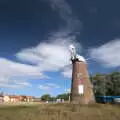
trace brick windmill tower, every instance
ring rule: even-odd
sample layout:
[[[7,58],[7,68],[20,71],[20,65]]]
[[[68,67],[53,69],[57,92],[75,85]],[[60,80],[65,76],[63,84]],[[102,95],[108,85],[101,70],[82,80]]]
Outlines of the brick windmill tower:
[[[93,91],[92,89],[92,85],[90,81],[88,72],[87,67],[87,65],[85,59],[81,56],[76,54],[76,50],[74,46],[72,45],[68,46],[70,47],[71,56],[72,66],[72,81],[71,90],[70,101],[73,103],[88,104],[92,102],[92,103],[95,102],[94,97]]]

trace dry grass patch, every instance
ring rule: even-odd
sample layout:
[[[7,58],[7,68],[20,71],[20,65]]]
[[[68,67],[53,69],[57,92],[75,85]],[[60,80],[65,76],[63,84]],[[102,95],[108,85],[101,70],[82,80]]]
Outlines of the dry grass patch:
[[[47,104],[49,105],[44,105],[24,106],[26,105],[18,106],[4,106],[0,107],[0,120],[120,120],[120,106],[112,105],[103,105],[99,104],[89,105],[82,105],[64,104]]]

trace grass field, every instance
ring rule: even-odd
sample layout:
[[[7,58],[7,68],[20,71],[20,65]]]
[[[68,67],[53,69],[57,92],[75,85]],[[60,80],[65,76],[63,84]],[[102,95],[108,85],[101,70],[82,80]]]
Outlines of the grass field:
[[[114,105],[107,105],[109,104],[103,105],[99,104],[91,105],[82,105],[64,104],[46,104],[48,105],[42,104],[37,104],[33,105],[33,104],[31,105],[1,105],[0,108],[0,120],[120,120],[120,106]]]

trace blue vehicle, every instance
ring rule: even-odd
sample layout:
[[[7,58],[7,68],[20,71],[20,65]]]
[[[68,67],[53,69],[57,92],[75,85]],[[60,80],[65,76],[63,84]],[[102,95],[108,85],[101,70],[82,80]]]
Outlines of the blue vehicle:
[[[95,98],[97,103],[114,103],[114,101],[116,98],[120,98],[120,96],[96,96]]]

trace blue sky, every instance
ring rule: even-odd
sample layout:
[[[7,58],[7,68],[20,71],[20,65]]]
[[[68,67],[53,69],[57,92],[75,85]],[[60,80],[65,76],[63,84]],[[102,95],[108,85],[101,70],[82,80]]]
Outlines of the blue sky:
[[[0,3],[0,69],[0,90],[10,94],[23,94],[36,96],[40,96],[43,94],[48,93],[52,95],[56,95],[64,92],[70,88],[71,80],[71,65],[68,47],[71,44],[75,44],[77,51],[77,53],[83,56],[87,59],[89,74],[102,73],[109,73],[113,71],[119,71],[120,63],[120,13],[119,15],[120,7],[119,8],[120,0],[56,0],[22,0],[18,1],[14,0],[2,0]]]

